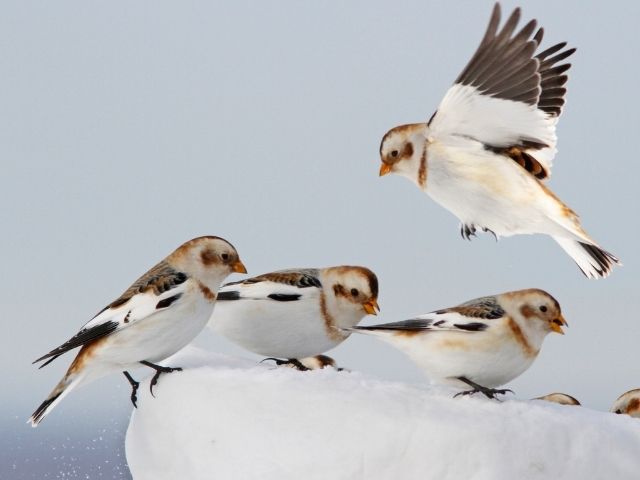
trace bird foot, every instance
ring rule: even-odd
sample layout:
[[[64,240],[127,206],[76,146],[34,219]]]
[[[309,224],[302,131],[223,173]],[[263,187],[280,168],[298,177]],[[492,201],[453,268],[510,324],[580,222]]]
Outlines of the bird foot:
[[[476,235],[476,229],[475,225],[471,224],[461,224],[460,227],[460,233],[462,238],[469,241],[471,240],[471,237],[475,237]]]
[[[461,396],[472,395],[476,393],[480,393],[484,394],[487,398],[499,400],[495,395],[504,395],[507,393],[515,393],[509,389],[497,389],[484,387],[464,377],[456,377],[461,381],[472,387],[470,390],[466,390],[458,393],[454,395],[454,398]]]
[[[153,387],[156,385],[161,374],[166,373],[171,373],[177,371],[182,371],[183,369],[179,367],[166,367],[154,364],[150,362],[144,361],[139,362],[144,365],[154,369],[156,372],[152,378],[150,382],[150,391],[151,395],[155,398],[153,391]]]
[[[264,359],[259,363],[262,363],[269,360],[274,362],[277,366],[285,365],[296,369],[300,371],[306,371],[311,370],[303,365],[299,360],[295,359],[287,359],[285,360],[272,357],[269,357]]]

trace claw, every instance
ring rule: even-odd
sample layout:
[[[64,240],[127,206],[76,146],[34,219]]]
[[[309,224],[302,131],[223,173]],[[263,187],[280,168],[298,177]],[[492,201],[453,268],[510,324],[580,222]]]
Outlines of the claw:
[[[151,395],[155,398],[153,391],[153,387],[156,385],[161,374],[166,373],[170,373],[178,371],[182,371],[182,367],[166,367],[154,364],[150,362],[146,361],[141,361],[140,363],[153,369],[156,371],[150,382],[150,391]]]

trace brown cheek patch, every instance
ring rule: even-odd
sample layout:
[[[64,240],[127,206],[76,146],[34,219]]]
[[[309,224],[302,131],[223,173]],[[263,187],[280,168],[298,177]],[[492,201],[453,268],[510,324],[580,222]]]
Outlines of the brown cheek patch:
[[[342,285],[340,284],[335,284],[333,288],[335,296],[338,297],[347,297],[349,296]]]
[[[634,415],[638,416],[639,413],[640,415],[640,399],[636,398],[635,398],[629,401],[626,411],[626,413],[630,415]]]
[[[211,302],[215,301],[216,298],[216,294],[211,291],[208,287],[200,282],[198,282],[198,287],[199,285],[200,290],[207,300]]]
[[[217,263],[218,259],[217,255],[209,249],[205,249],[207,250],[202,251],[200,256],[201,256],[202,263],[206,266],[213,265],[211,264]]]
[[[531,357],[536,356],[538,352],[533,348],[532,348],[527,339],[518,325],[512,318],[508,318],[508,325],[513,334],[516,341],[520,346],[524,352],[525,356]]]
[[[528,305],[525,305],[520,308],[520,313],[522,314],[524,318],[529,319],[533,318],[538,316],[536,311],[535,310],[535,309]]]
[[[413,144],[411,142],[407,142],[405,146],[401,156],[404,158],[411,158],[414,152]]]

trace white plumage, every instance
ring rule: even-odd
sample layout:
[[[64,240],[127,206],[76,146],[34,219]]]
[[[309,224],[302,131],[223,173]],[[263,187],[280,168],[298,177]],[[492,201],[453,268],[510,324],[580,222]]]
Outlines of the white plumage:
[[[377,280],[373,272],[363,267],[340,266],[321,269],[296,269],[273,272],[223,286],[220,291],[219,300],[211,319],[210,325],[213,330],[246,349],[262,356],[289,359],[300,359],[317,355],[333,348],[346,339],[349,334],[342,329],[354,326],[368,313],[375,313],[378,290]]]
[[[491,397],[497,392],[494,388],[506,384],[528,369],[538,355],[544,339],[549,332],[563,333],[561,327],[566,324],[557,301],[546,292],[536,289],[529,289],[475,299],[457,306],[421,315],[409,320],[387,324],[354,327],[353,331],[377,336],[405,353],[420,367],[433,382],[462,386],[476,385],[473,392],[480,391]]]
[[[199,237],[184,244],[142,276],[118,298],[82,327],[78,333],[68,341],[34,362],[45,360],[44,366],[70,350],[82,347],[63,378],[29,420],[34,427],[75,387],[116,371],[123,371],[134,388],[131,399],[135,406],[137,384],[126,371],[144,364],[157,370],[150,387],[155,384],[160,373],[172,371],[176,368],[162,367],[154,364],[173,354],[188,344],[205,326],[212,312],[218,287],[232,271],[247,273],[234,247],[225,240],[218,237]]]
[[[380,149],[382,163],[380,174],[394,173],[408,178],[461,221],[461,234],[468,239],[479,229],[492,232],[496,237],[523,234],[545,234],[551,236],[574,260],[586,276],[591,278],[606,277],[619,259],[604,250],[582,229],[578,216],[545,186],[543,181],[549,178],[556,149],[555,127],[565,101],[568,63],[560,63],[574,53],[575,49],[565,49],[565,42],[555,45],[540,53],[536,52],[542,40],[543,30],[536,31],[536,23],[533,19],[519,31],[515,31],[521,12],[517,8],[499,31],[500,7],[496,4],[486,33],[473,57],[456,82],[448,91],[429,122],[395,127],[384,135]]]

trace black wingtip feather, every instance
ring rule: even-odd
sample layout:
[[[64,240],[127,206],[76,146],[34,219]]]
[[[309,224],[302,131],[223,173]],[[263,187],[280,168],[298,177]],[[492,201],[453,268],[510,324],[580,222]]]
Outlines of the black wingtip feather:
[[[36,410],[32,415],[30,419],[34,426],[40,423],[50,405],[60,396],[62,392],[58,393],[58,394],[46,399]]]

